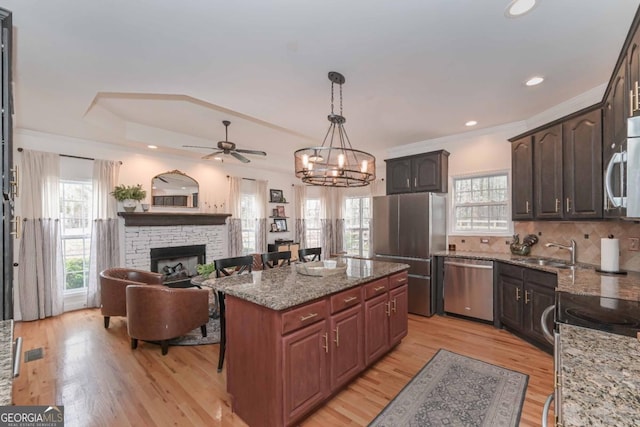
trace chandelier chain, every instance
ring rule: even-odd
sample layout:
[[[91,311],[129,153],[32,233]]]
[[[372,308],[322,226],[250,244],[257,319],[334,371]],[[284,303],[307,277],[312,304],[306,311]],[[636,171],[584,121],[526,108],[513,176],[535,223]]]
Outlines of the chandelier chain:
[[[335,114],[334,113],[334,82],[332,82],[331,85],[331,115]]]

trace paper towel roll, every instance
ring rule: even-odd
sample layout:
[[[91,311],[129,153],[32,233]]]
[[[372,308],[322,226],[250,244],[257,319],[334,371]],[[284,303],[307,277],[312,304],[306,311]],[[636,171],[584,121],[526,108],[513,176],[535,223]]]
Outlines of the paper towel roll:
[[[601,270],[608,272],[619,272],[619,239],[607,238],[602,238],[601,241]]]

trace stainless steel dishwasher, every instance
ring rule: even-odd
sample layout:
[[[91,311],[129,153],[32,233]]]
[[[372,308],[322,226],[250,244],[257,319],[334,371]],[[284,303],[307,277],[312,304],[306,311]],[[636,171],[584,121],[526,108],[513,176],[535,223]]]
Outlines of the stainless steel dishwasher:
[[[493,261],[489,261],[463,258],[455,258],[447,257],[444,261],[444,308],[445,312],[457,314],[489,321],[493,321]]]

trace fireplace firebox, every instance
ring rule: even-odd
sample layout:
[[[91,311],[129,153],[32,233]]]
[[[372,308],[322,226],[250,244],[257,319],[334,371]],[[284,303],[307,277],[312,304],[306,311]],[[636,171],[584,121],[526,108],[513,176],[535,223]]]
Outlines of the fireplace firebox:
[[[164,284],[171,287],[188,287],[193,286],[190,279],[198,274],[196,268],[197,264],[205,264],[206,256],[206,245],[191,245],[186,246],[155,248],[150,249],[150,270],[156,272],[164,274]]]

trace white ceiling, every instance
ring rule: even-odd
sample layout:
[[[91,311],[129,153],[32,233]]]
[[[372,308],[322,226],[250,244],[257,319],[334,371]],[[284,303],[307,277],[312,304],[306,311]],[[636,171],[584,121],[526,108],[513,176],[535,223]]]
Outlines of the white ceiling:
[[[212,146],[225,137],[221,120],[230,119],[229,138],[241,148],[267,151],[267,159],[253,158],[251,165],[293,169],[293,150],[321,142],[326,131],[330,102],[329,70],[340,71],[347,79],[343,87],[345,124],[354,147],[382,156],[392,147],[469,131],[464,122],[477,119],[479,129],[523,120],[608,81],[640,0],[544,0],[530,13],[514,20],[503,16],[509,0],[305,0],[226,0],[110,0],[4,0],[0,6],[13,12],[14,36],[15,125],[20,128],[138,147],[157,144],[160,151],[196,158],[209,151],[181,148],[183,144]],[[527,88],[523,82],[535,74],[547,77],[541,86]]]

